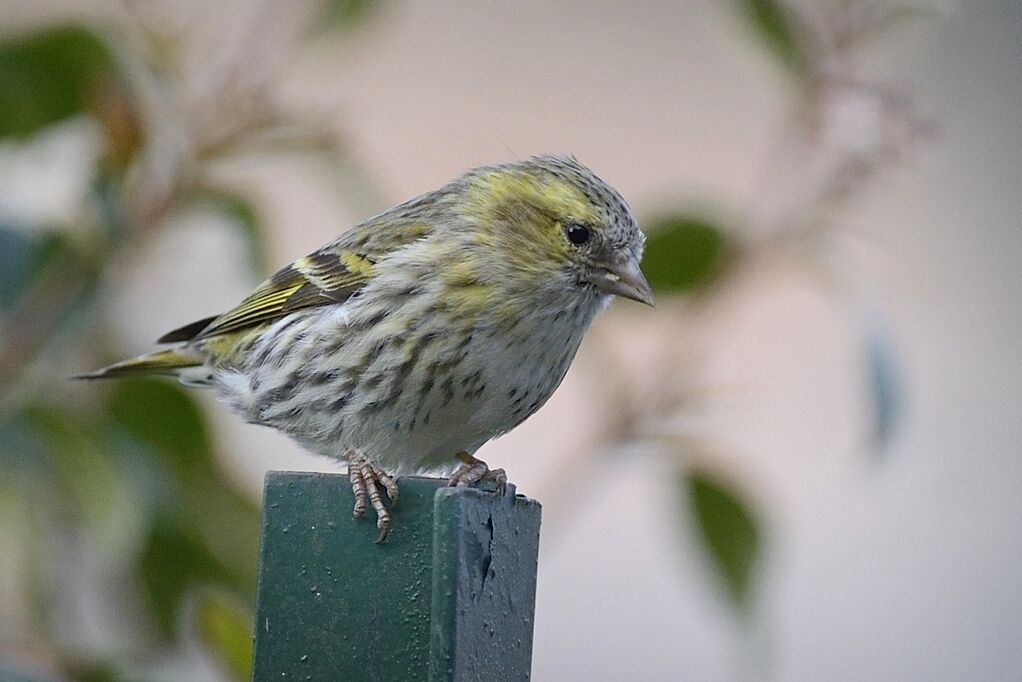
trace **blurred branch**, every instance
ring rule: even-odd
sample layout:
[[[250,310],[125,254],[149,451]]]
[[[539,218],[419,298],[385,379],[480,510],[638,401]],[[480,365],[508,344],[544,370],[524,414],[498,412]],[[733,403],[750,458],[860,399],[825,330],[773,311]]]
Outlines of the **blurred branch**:
[[[746,238],[739,249],[732,275],[747,269],[742,261],[755,261],[770,253],[790,253],[816,242],[836,229],[833,217],[854,204],[881,175],[911,155],[916,146],[935,137],[935,122],[919,114],[911,95],[856,74],[850,56],[867,38],[874,40],[882,28],[928,14],[920,5],[872,0],[845,0],[822,7],[831,8],[821,26],[794,19],[810,44],[827,47],[815,56],[818,82],[810,89],[796,94],[799,105],[792,126],[782,131],[773,149],[789,148],[785,157],[792,162],[784,167],[782,157],[769,156],[761,180],[754,188],[743,223],[755,227],[753,238]],[[789,196],[788,204],[773,217],[764,210],[761,197]],[[807,193],[786,191],[788,186],[813,188]],[[795,4],[785,10],[795,16]]]
[[[792,11],[784,0],[739,0],[739,7],[748,23],[763,44],[784,66],[801,79],[811,78],[811,69],[815,66],[813,57],[812,34],[803,23],[797,13]]]
[[[277,70],[266,63],[254,71],[246,56],[254,49],[251,36],[238,42],[236,60],[221,65],[222,74],[200,86],[196,101],[204,115],[191,117],[187,125],[175,118],[175,99],[186,96],[168,75],[177,72],[167,61],[174,54],[157,48],[118,54],[116,60],[135,100],[125,103],[126,91],[107,90],[103,99],[91,100],[103,128],[108,156],[117,164],[102,174],[91,197],[99,223],[90,245],[89,264],[73,254],[65,254],[67,262],[45,275],[0,322],[4,343],[0,351],[0,396],[54,334],[85,291],[104,279],[121,251],[138,249],[161,231],[180,206],[209,193],[207,168],[224,158],[248,152],[295,153],[320,156],[347,179],[342,185],[348,200],[377,204],[372,184],[351,157],[341,135],[319,121],[309,121],[279,108],[271,81]],[[163,33],[142,17],[134,3],[126,3],[124,32],[133,28],[135,39],[126,43],[134,46],[140,36],[148,42],[163,40]],[[265,3],[251,29],[258,32],[271,31],[277,12],[272,3]],[[247,236],[256,261],[263,265],[261,233],[246,213]],[[312,9],[295,11],[300,34],[311,19]],[[293,50],[298,43],[294,37],[278,51]],[[101,48],[88,43],[91,52],[106,56]],[[141,124],[147,127],[144,141],[137,130]],[[237,208],[241,199],[236,196],[231,205]],[[105,56],[104,66],[115,60]],[[161,61],[146,62],[158,55]]]
[[[744,0],[739,4],[766,49],[799,77],[792,91],[793,115],[779,133],[756,184],[751,189],[744,212],[726,221],[743,229],[729,229],[713,219],[643,222],[652,225],[644,264],[657,291],[661,314],[671,316],[655,334],[668,340],[653,348],[652,378],[611,356],[615,344],[596,325],[583,356],[587,365],[596,367],[605,401],[599,425],[550,476],[543,495],[577,495],[585,486],[562,486],[560,481],[588,470],[583,460],[599,449],[610,455],[637,444],[667,457],[675,469],[685,472],[694,454],[707,451],[713,436],[702,432],[698,411],[719,397],[719,391],[707,387],[701,379],[719,342],[721,311],[761,282],[761,273],[776,270],[779,260],[789,276],[793,268],[806,269],[803,252],[818,253],[838,227],[837,215],[853,206],[879,178],[910,156],[917,144],[933,139],[935,124],[918,113],[912,96],[862,74],[852,55],[890,26],[922,15],[903,4],[870,0],[845,0],[811,8],[825,14],[822,22],[806,15],[808,5],[780,0]],[[697,507],[693,520],[703,533],[704,547],[715,559],[733,601],[744,603],[751,578],[745,573],[761,541],[755,516],[734,499],[701,479],[691,484]],[[868,384],[876,408],[872,443],[886,443],[899,411],[895,403],[900,393],[887,343],[865,335]],[[705,270],[707,277],[689,277],[690,258],[702,247],[689,239],[688,225],[697,226],[727,246],[721,267]],[[728,556],[728,542],[741,543],[744,536],[751,555]],[[716,510],[724,509],[732,521],[721,531]]]

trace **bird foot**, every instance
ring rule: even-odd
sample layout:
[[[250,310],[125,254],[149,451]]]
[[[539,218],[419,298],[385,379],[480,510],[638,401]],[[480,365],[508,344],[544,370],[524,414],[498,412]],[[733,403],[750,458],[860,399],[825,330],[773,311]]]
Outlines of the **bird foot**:
[[[391,523],[391,516],[383,500],[382,488],[391,502],[391,507],[396,506],[399,498],[399,492],[397,482],[378,466],[361,455],[353,455],[349,461],[349,476],[355,499],[353,518],[358,519],[364,515],[368,505],[372,505],[377,517],[377,527],[380,531],[376,543],[383,543],[388,535]]]
[[[464,452],[457,455],[463,463],[450,478],[448,484],[450,486],[472,486],[487,482],[494,482],[497,487],[497,493],[502,496],[506,493],[508,481],[506,473],[503,469],[490,469],[486,463]]]

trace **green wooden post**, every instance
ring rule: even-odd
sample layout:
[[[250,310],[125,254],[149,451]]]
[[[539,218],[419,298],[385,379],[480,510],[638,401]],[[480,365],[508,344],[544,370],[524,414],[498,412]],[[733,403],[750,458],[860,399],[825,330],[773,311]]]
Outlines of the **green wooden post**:
[[[255,636],[254,680],[364,681],[528,680],[530,675],[537,558],[541,509],[539,503],[516,494],[512,485],[504,498],[483,490],[447,487],[444,480],[420,478],[401,478],[401,499],[393,514],[393,525],[386,544],[375,545],[377,530],[372,520],[352,520],[353,497],[347,476],[310,473],[270,472],[265,482],[263,530]]]

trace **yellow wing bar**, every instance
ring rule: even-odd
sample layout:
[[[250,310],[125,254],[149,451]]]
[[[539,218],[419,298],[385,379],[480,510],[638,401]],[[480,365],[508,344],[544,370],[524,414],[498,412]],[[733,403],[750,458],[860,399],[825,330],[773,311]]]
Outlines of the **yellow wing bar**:
[[[194,338],[206,338],[245,329],[278,319],[298,309],[342,302],[359,289],[371,278],[373,262],[365,256],[349,251],[336,252],[320,251],[299,260],[278,272],[235,308],[215,319]]]

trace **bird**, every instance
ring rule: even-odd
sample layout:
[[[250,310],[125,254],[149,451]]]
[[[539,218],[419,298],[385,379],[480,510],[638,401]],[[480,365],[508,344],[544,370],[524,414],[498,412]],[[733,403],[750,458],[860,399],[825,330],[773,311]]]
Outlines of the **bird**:
[[[220,399],[249,422],[279,430],[311,452],[346,461],[355,501],[353,516],[360,519],[370,505],[376,512],[379,543],[387,538],[402,475],[444,472],[452,486],[492,483],[504,494],[507,474],[474,457],[480,446],[514,428],[541,408],[560,385],[594,317],[617,296],[654,306],[654,294],[640,267],[646,239],[622,196],[573,156],[543,155],[520,161],[472,168],[439,189],[421,195],[354,226],[329,243],[277,271],[234,308],[170,331],[157,340],[166,347],[75,378],[100,379],[145,375],[170,375],[186,386],[213,388]]]

